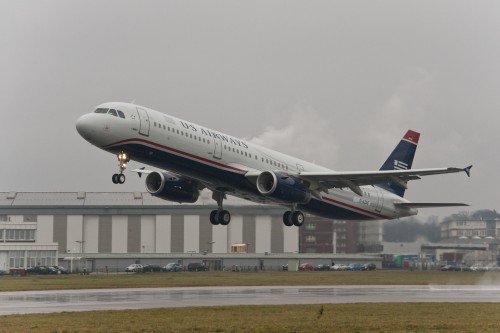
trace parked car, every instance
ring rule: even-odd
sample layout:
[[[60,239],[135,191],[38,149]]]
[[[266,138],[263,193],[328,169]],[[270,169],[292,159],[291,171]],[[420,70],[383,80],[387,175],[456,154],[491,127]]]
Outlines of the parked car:
[[[281,267],[283,271],[288,271],[288,264],[284,264],[286,265],[282,265]]]
[[[143,272],[160,272],[162,271],[162,267],[158,265],[150,265],[148,264],[143,266]]]
[[[487,268],[479,264],[475,264],[470,267],[471,271],[478,272],[483,272],[487,270]]]
[[[67,274],[69,273],[67,269],[65,267],[61,266],[49,266],[53,269],[57,271],[57,274]]]
[[[328,271],[330,270],[330,266],[329,265],[325,265],[321,264],[314,267],[315,272],[316,271]]]
[[[367,270],[369,271],[374,270],[376,269],[376,265],[373,263],[367,263],[369,264],[364,264],[363,266],[363,270]]]
[[[304,263],[300,265],[299,266],[299,271],[312,271],[314,267],[309,263]]]
[[[207,270],[205,266],[201,263],[189,263],[187,267],[187,270],[190,271],[205,271]]]
[[[459,267],[455,265],[445,265],[441,266],[440,270],[443,271],[460,271],[460,267]]]
[[[54,269],[50,267],[44,266],[32,266],[34,267],[29,267],[27,270],[27,274],[35,274],[39,275],[52,274],[57,274],[57,270]]]
[[[143,265],[139,264],[132,264],[125,268],[125,272],[142,272],[143,270]]]
[[[347,270],[354,271],[359,271],[363,270],[363,266],[360,264],[356,263],[352,263],[347,266]]]
[[[343,264],[336,264],[330,267],[332,268],[329,269],[336,271],[343,271],[347,270],[347,266]]]
[[[162,270],[162,271],[167,272],[178,272],[183,270],[183,266],[181,264],[177,263],[169,263],[163,267]]]

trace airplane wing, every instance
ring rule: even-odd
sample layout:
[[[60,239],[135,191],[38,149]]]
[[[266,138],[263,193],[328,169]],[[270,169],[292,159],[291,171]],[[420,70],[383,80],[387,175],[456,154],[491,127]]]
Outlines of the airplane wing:
[[[416,180],[423,176],[451,173],[464,172],[470,177],[470,171],[472,165],[465,168],[448,167],[448,168],[417,169],[401,170],[391,170],[351,172],[302,172],[294,176],[310,183],[313,190],[326,190],[330,188],[343,188],[347,187],[357,194],[362,195],[360,186],[367,185],[375,185],[390,182],[395,182],[406,189],[407,187],[406,183],[410,180]]]

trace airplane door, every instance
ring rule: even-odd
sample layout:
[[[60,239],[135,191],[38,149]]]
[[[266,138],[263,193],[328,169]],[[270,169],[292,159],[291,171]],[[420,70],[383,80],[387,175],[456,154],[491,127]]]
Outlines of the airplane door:
[[[214,150],[213,157],[217,159],[221,159],[222,157],[222,141],[219,137],[215,137],[213,138],[214,144]]]
[[[376,205],[375,207],[375,211],[380,213],[382,209],[384,201],[384,199],[382,191],[376,187],[374,187],[375,191],[376,191],[377,199]]]
[[[149,136],[150,123],[148,114],[146,110],[139,108],[137,108],[138,116],[139,114],[140,126],[139,133],[145,136]]]

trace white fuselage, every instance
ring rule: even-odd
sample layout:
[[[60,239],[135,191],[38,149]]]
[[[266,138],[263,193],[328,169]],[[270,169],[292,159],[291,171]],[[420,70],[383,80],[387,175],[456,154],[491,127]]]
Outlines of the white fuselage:
[[[280,172],[291,176],[306,172],[333,172],[333,170],[319,166],[220,132],[143,107],[126,103],[104,103],[97,108],[111,108],[122,111],[124,117],[92,112],[83,116],[77,121],[77,129],[86,140],[102,149],[115,154],[125,150],[131,159],[195,180],[207,188],[261,203],[281,203],[259,193],[254,185],[246,175],[267,171]],[[312,214],[329,218],[362,220],[367,219],[390,219],[417,214],[417,209],[396,207],[394,203],[408,201],[377,186],[361,186],[362,196],[353,192],[348,188],[336,188],[320,192],[320,196],[316,195],[307,203],[299,205],[300,209]]]

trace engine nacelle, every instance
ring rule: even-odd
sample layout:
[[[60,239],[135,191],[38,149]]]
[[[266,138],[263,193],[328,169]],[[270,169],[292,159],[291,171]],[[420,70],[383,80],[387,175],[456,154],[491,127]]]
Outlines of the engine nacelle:
[[[294,203],[305,204],[309,202],[311,198],[311,195],[308,189],[299,181],[285,174],[272,171],[264,171],[257,177],[257,190],[263,195],[285,203]]]
[[[173,174],[166,172],[158,172],[154,171],[149,173],[145,181],[146,188],[149,193],[154,196],[165,200],[183,203],[193,203],[198,200],[200,193],[197,187],[185,180]]]

